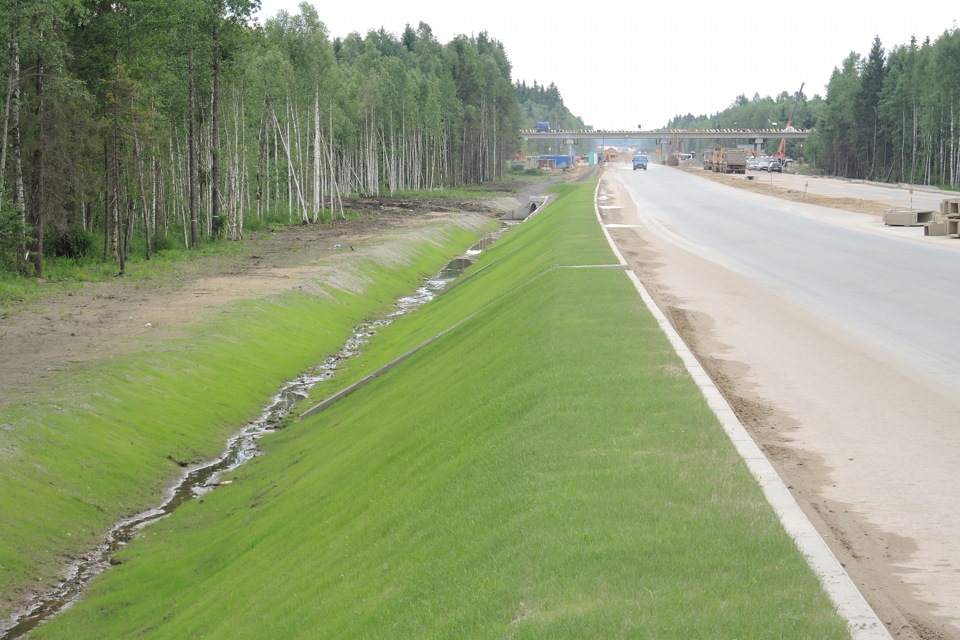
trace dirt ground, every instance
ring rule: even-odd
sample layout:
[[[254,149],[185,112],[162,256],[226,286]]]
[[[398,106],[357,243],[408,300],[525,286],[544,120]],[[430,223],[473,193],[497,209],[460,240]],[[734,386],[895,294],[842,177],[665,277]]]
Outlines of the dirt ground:
[[[777,309],[778,301],[756,295],[734,276],[697,257],[675,249],[634,228],[616,228],[639,219],[633,202],[622,183],[605,171],[602,190],[606,198],[608,228],[622,254],[699,360],[784,481],[893,636],[899,639],[943,640],[957,637],[902,578],[902,566],[897,565],[915,551],[915,542],[872,527],[852,506],[829,498],[833,472],[819,456],[797,443],[797,420],[791,412],[770,403],[747,367],[732,353],[730,344],[718,340],[718,322],[731,323],[730,317],[719,320],[692,309],[690,300],[678,298],[675,287],[689,274],[701,281],[697,286],[717,292],[714,311],[733,304],[732,323],[737,323],[737,314],[760,316],[774,323],[780,331],[803,334],[807,344],[820,346],[830,330],[811,317],[798,322],[787,310]],[[698,168],[681,168],[704,178],[780,198],[880,216],[889,205],[872,201],[805,194],[741,176],[716,175]],[[758,331],[745,339],[758,342],[755,349],[773,351],[784,348],[782,342],[763,343],[765,336]],[[726,336],[752,331],[746,327],[727,331]]]
[[[740,174],[723,174],[705,171],[700,166],[687,166],[680,169],[717,182],[758,193],[796,202],[821,206],[859,213],[881,216],[891,205],[869,200],[830,197],[817,194],[801,192],[778,183],[771,183],[762,179],[765,174],[758,172],[744,175]]]
[[[109,282],[86,283],[71,290],[49,284],[51,291],[28,303],[0,310],[0,368],[3,372],[3,383],[0,387],[0,404],[27,401],[46,392],[48,379],[75,366],[142,349],[148,349],[215,314],[234,301],[268,296],[299,288],[316,287],[318,279],[349,287],[350,264],[359,258],[381,257],[393,250],[390,237],[413,233],[428,236],[431,225],[444,217],[476,230],[517,201],[509,196],[497,200],[466,203],[454,214],[449,203],[375,198],[351,201],[345,205],[368,214],[361,219],[339,220],[332,223],[300,226],[277,232],[263,232],[245,240],[237,253],[179,263],[170,272],[147,280],[117,278]]]

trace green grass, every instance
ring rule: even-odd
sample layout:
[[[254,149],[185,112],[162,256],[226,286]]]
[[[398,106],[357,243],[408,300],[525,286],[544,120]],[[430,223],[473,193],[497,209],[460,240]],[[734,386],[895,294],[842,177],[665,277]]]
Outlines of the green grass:
[[[422,310],[391,325],[324,393],[344,385],[469,315],[474,316],[390,372],[323,412],[261,441],[267,453],[231,474],[235,481],[152,526],[119,556],[123,563],[100,577],[80,604],[35,632],[37,638],[617,638],[842,638],[848,634],[833,608],[624,273],[619,269],[553,268],[613,263],[590,209],[592,185],[566,186],[556,204],[509,234],[472,269],[472,277]]]
[[[38,294],[38,285],[35,279],[30,278],[26,278],[0,270],[0,309],[10,308],[27,300],[35,298]]]
[[[427,189],[417,190],[398,190],[393,193],[391,197],[402,198],[421,198],[459,200],[481,199],[493,195],[497,195],[496,191],[490,187],[481,184],[479,185],[465,185],[457,187],[450,187],[438,188],[431,190]],[[389,195],[386,191],[380,195]]]
[[[4,617],[19,592],[46,584],[61,568],[64,561],[93,546],[115,520],[158,502],[165,488],[181,471],[175,461],[191,462],[213,457],[222,451],[226,436],[254,417],[280,385],[339,349],[358,322],[389,307],[395,299],[475,241],[475,234],[448,226],[433,233],[434,242],[410,241],[387,262],[362,264],[354,279],[368,282],[362,295],[330,290],[330,296],[289,295],[231,306],[217,321],[194,329],[193,336],[146,353],[113,359],[106,364],[55,379],[39,401],[0,407],[0,584],[0,618]]]

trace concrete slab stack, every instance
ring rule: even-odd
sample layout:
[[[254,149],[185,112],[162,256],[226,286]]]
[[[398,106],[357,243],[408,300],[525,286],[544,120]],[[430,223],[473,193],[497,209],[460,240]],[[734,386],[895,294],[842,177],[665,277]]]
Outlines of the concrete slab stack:
[[[953,237],[960,237],[960,197],[942,199],[935,224],[940,225],[944,228],[944,233],[930,233],[926,235],[947,235]]]
[[[953,197],[942,200],[935,218],[921,223],[924,227],[924,236],[948,236],[956,238],[960,238],[960,197]],[[885,212],[884,219],[885,224],[898,224],[896,223],[887,222],[887,215]],[[888,210],[887,213],[894,211],[908,211],[906,210]]]

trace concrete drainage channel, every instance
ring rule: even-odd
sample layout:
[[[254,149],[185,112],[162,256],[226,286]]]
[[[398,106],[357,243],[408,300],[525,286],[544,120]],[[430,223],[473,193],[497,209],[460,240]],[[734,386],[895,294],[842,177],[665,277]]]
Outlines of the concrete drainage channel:
[[[953,197],[942,200],[939,211],[911,209],[887,209],[883,216],[883,223],[888,226],[924,226],[924,236],[947,236],[960,239],[960,198]]]
[[[543,195],[530,197],[528,203],[521,205],[512,211],[502,216],[501,220],[518,221],[522,221],[534,215],[547,205],[550,196]]]
[[[783,526],[818,577],[838,612],[847,622],[849,631],[853,640],[892,640],[892,636],[866,601],[840,563],[798,505],[783,482],[692,352],[676,331],[618,250],[600,215],[599,198],[600,186],[598,182],[594,203],[596,216],[611,248],[627,272],[650,312],[655,318],[696,383],[730,439],[760,485],[768,502],[772,505]]]

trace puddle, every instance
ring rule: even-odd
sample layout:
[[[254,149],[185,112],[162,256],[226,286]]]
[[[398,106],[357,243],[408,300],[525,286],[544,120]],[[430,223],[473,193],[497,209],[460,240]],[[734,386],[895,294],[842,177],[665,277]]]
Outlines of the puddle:
[[[248,424],[228,440],[223,454],[217,459],[185,467],[184,473],[161,505],[120,521],[109,532],[105,541],[68,569],[67,574],[56,588],[34,599],[26,613],[15,615],[0,627],[0,640],[14,640],[28,633],[42,623],[73,605],[93,578],[111,567],[114,553],[133,539],[142,528],[168,515],[184,502],[201,496],[220,486],[222,475],[240,466],[259,454],[256,444],[260,437],[275,431],[275,426],[288,415],[298,401],[307,397],[313,386],[334,376],[341,362],[357,354],[363,345],[383,327],[391,324],[396,317],[412,312],[439,295],[474,262],[467,256],[452,260],[435,275],[429,278],[412,294],[399,299],[394,310],[385,317],[359,324],[340,351],[326,358],[323,363],[284,385],[256,420]],[[484,238],[468,251],[468,256],[478,254],[489,246]]]

